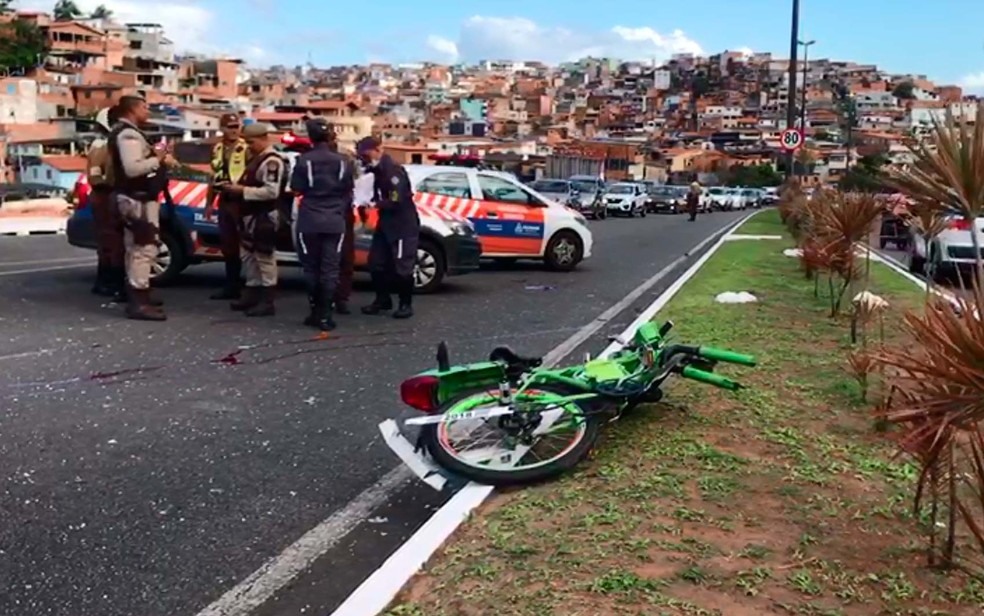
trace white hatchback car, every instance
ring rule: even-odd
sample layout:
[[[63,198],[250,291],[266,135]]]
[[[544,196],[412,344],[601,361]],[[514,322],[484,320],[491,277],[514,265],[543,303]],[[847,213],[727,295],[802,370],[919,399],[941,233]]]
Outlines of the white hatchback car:
[[[569,271],[592,254],[593,236],[583,215],[563,204],[555,202],[521,183],[510,174],[468,167],[405,164],[419,206],[466,217],[473,225],[482,247],[481,257],[499,260],[534,259],[543,260],[552,270]]]
[[[973,240],[971,233],[971,224],[955,211],[947,213],[948,228],[929,241],[911,226],[912,241],[908,242],[907,257],[909,271],[920,275],[930,273],[937,277],[944,277],[965,270],[971,270],[975,264]],[[978,217],[973,226],[980,246],[984,246],[984,217]]]
[[[609,214],[633,217],[637,214],[641,217],[645,217],[648,197],[645,185],[628,182],[621,182],[610,185],[603,195],[602,199]]]

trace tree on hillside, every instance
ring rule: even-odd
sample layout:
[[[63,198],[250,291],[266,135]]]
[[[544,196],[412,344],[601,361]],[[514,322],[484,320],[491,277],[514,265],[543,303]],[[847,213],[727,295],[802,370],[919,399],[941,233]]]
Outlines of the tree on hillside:
[[[904,81],[897,84],[892,91],[893,96],[905,100],[911,100],[915,98],[914,91],[914,84],[910,81]]]
[[[783,178],[772,165],[766,164],[760,165],[736,165],[729,168],[725,181],[726,185],[756,188],[781,185]]]
[[[52,12],[56,21],[71,21],[75,19],[80,18],[83,14],[76,4],[73,0],[58,0],[55,5]]]
[[[5,67],[8,72],[22,71],[26,74],[42,60],[47,55],[47,43],[44,34],[36,25],[26,21],[16,19],[9,23],[0,25],[0,66]]]
[[[843,191],[856,192],[882,192],[885,188],[883,167],[888,163],[888,159],[883,155],[862,156],[856,165],[847,171],[839,182],[839,188]]]
[[[112,18],[113,12],[104,5],[100,4],[93,11],[90,16],[93,19],[102,19],[107,20]]]

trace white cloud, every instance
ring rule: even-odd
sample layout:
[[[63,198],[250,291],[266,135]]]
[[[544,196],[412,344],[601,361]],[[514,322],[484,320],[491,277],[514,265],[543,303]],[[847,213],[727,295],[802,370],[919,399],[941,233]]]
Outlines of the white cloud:
[[[607,31],[595,32],[576,32],[565,28],[542,26],[528,19],[519,17],[495,17],[476,15],[464,21],[456,42],[445,37],[431,36],[428,40],[428,47],[435,49],[433,42],[439,40],[452,44],[458,56],[467,61],[487,59],[538,60],[554,63],[569,61],[589,56],[639,60],[665,60],[674,53],[702,53],[702,47],[679,29],[663,34],[650,27],[616,26]]]
[[[444,57],[447,61],[452,63],[457,61],[459,57],[459,52],[457,44],[452,40],[436,35],[429,35],[426,42],[428,48]]]
[[[961,87],[969,93],[984,95],[984,71],[978,73],[965,76],[960,83]]]
[[[740,47],[734,51],[743,55],[747,57],[751,56],[755,53],[750,47],[744,46],[746,47]]]
[[[176,0],[160,3],[149,0],[75,0],[80,10],[87,15],[101,5],[112,11],[113,20],[120,23],[156,23],[162,26],[167,37],[173,42],[178,53],[194,52],[204,54],[237,57],[250,63],[271,62],[271,54],[259,45],[248,43],[229,46],[216,42],[215,13],[191,0]],[[23,2],[19,5],[25,10],[41,10],[50,12],[55,2],[39,0],[35,2]]]

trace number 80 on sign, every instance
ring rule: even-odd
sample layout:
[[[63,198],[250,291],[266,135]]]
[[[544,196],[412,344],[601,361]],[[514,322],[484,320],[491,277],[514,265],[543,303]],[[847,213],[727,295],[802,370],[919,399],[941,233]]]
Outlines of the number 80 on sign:
[[[780,138],[780,144],[782,148],[787,151],[794,151],[799,149],[803,143],[803,135],[798,129],[787,129],[782,132]]]

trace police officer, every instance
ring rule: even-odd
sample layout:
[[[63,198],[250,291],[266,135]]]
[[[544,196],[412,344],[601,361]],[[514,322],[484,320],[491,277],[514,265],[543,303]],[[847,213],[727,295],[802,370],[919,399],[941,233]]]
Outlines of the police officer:
[[[216,186],[229,198],[239,201],[240,215],[240,224],[239,228],[242,263],[245,271],[246,285],[240,299],[231,304],[232,310],[243,311],[248,317],[272,316],[276,313],[274,303],[278,272],[275,253],[279,216],[278,206],[286,185],[286,162],[274,148],[270,136],[274,129],[268,124],[256,122],[245,127],[242,132],[250,154],[249,162],[238,183],[223,183]]]
[[[93,213],[96,235],[98,261],[96,283],[92,290],[94,294],[111,298],[115,302],[126,302],[125,285],[124,251],[123,227],[118,210],[112,196],[113,176],[108,146],[108,138],[117,120],[117,109],[113,107],[100,110],[96,117],[96,125],[103,136],[92,143],[87,153],[87,178],[91,191],[88,198]]]
[[[702,190],[700,185],[696,180],[690,185],[686,200],[686,206],[689,216],[688,221],[695,221],[698,213],[700,196]]]
[[[307,282],[310,313],[303,323],[328,332],[336,327],[332,317],[332,304],[336,293],[346,227],[346,216],[351,213],[354,184],[352,164],[330,147],[334,130],[323,118],[311,118],[306,123],[307,133],[313,148],[300,156],[294,167],[290,183],[291,191],[301,198],[297,215],[298,251]]]
[[[405,169],[384,152],[379,141],[372,137],[366,137],[357,143],[357,154],[374,176],[374,200],[378,213],[378,221],[373,234],[369,258],[369,265],[376,297],[372,303],[361,310],[365,314],[373,315],[393,309],[391,293],[398,294],[399,306],[392,316],[397,319],[413,317],[412,298],[414,287],[414,271],[420,226],[419,216],[414,202],[412,189]]]
[[[231,300],[240,298],[241,270],[238,200],[225,198],[225,194],[215,189],[217,184],[238,182],[246,169],[247,159],[247,148],[245,140],[241,138],[241,123],[239,115],[234,113],[228,113],[221,116],[222,140],[213,147],[211,161],[211,170],[212,174],[207,201],[210,212],[218,196],[218,225],[221,248],[225,266],[225,282],[223,288],[210,296],[214,300]]]
[[[121,98],[118,104],[118,120],[109,137],[108,147],[112,163],[115,199],[124,225],[125,264],[127,279],[128,302],[126,314],[130,318],[139,320],[164,321],[166,317],[158,302],[153,299],[150,292],[150,280],[151,270],[158,253],[160,214],[159,195],[166,190],[166,167],[178,165],[176,161],[166,149],[154,149],[139,128],[148,120],[149,112],[145,99],[140,96],[128,95]]]
[[[348,304],[352,291],[355,262],[354,228],[355,222],[355,207],[347,209],[345,216],[345,228],[340,257],[339,277],[334,298],[334,309],[336,313],[346,315],[351,313]],[[341,154],[346,161],[353,169],[356,180],[361,174],[361,166],[356,163],[355,157],[346,152]],[[333,133],[333,137],[329,144],[329,149],[338,153],[338,144]]]

